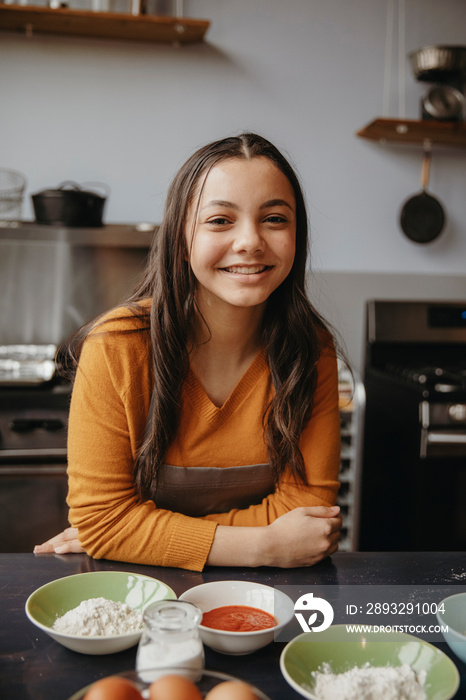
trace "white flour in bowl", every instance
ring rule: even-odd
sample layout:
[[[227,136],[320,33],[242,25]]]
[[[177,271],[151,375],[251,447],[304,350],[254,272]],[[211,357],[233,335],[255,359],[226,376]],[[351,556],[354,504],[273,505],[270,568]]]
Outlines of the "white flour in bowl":
[[[426,700],[426,695],[423,687],[425,682],[426,672],[422,671],[418,674],[407,664],[396,667],[373,667],[366,663],[363,667],[355,667],[343,673],[334,674],[328,664],[323,664],[320,671],[312,672],[315,682],[313,692],[319,700],[382,700]]]
[[[131,608],[126,604],[109,600],[102,597],[88,599],[82,602],[76,607],[55,620],[52,628],[56,631],[65,634],[83,636],[110,636],[142,630],[143,624],[142,613]]]

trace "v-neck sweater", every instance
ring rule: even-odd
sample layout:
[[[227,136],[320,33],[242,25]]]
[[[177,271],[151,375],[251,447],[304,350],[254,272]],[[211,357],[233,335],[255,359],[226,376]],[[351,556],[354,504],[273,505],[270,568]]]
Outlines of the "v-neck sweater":
[[[221,424],[233,414],[241,403],[251,392],[252,387],[267,368],[267,364],[264,351],[260,351],[256,356],[248,368],[234,388],[222,406],[215,405],[208,396],[202,385],[197,378],[194,372],[190,369],[184,388],[184,398],[190,402],[204,417],[210,423]]]
[[[318,363],[318,379],[312,415],[302,432],[300,443],[309,485],[296,482],[289,470],[285,470],[275,490],[258,504],[241,509],[195,517],[157,507],[156,500],[141,501],[138,497],[134,479],[134,462],[145,428],[151,397],[149,334],[136,317],[120,319],[121,310],[108,315],[106,324],[89,335],[83,347],[73,390],[69,417],[68,460],[70,523],[78,528],[80,540],[87,553],[94,557],[145,564],[178,567],[201,571],[205,565],[218,524],[236,526],[265,526],[295,507],[335,504],[338,487],[340,442],[339,436],[338,383],[336,357],[331,345],[325,348]],[[165,456],[166,464],[185,468],[208,467],[218,468],[265,464],[268,460],[263,435],[263,413],[273,394],[266,354],[262,351],[256,357],[222,406],[214,406],[191,369],[183,386],[179,429]]]

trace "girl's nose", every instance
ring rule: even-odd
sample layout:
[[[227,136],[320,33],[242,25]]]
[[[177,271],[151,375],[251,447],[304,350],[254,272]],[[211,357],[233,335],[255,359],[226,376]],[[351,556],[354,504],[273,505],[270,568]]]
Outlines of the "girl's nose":
[[[250,254],[264,251],[265,244],[258,225],[251,222],[246,222],[238,227],[233,244],[233,250],[236,252],[246,252]]]

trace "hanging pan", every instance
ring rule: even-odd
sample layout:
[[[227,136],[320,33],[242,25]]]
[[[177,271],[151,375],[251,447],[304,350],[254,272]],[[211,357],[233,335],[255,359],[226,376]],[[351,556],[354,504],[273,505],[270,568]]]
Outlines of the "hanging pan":
[[[445,216],[443,208],[439,201],[427,192],[429,177],[431,153],[429,149],[424,151],[422,167],[422,191],[418,194],[408,199],[403,205],[400,216],[400,224],[403,231],[408,238],[417,243],[425,244],[434,240],[439,236],[443,229],[445,222]]]

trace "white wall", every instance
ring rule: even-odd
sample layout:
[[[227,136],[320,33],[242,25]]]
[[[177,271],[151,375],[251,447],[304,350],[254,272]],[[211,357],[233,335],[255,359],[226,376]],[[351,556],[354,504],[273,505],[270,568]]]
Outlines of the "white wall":
[[[366,301],[374,299],[442,301],[461,300],[466,303],[466,275],[455,275],[379,273],[315,271],[310,279],[309,291],[314,303],[321,312],[337,331],[345,349],[347,357],[352,365],[362,376],[365,361],[366,343]]]
[[[447,149],[433,152],[430,189],[445,205],[449,223],[440,239],[426,246],[416,245],[403,236],[396,221],[404,199],[419,190],[422,153],[417,148],[385,147],[354,137],[357,130],[378,116],[398,116],[397,44],[395,40],[389,114],[382,115],[388,0],[186,0],[185,14],[213,21],[204,44],[181,47],[72,38],[0,34],[0,166],[18,169],[29,178],[24,218],[33,218],[29,194],[67,179],[105,182],[112,188],[105,215],[108,222],[158,221],[167,185],[177,168],[194,149],[210,140],[246,129],[257,130],[287,152],[297,167],[306,191],[310,210],[314,268],[325,271],[453,275],[464,275],[466,255],[466,151]],[[462,0],[406,0],[405,53],[432,43],[466,44],[466,3]],[[427,87],[415,81],[406,58],[406,117],[418,119],[419,99]]]

